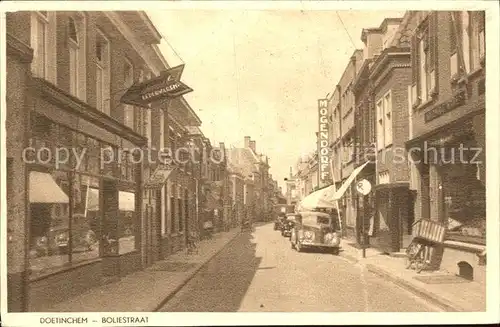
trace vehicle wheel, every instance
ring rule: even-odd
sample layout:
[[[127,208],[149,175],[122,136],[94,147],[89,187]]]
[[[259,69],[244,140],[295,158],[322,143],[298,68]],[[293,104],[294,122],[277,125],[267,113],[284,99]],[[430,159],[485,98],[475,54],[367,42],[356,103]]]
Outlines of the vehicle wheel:
[[[303,250],[301,246],[300,247],[300,243],[296,243],[295,247],[297,251],[298,252],[302,252]]]
[[[332,254],[335,255],[339,255],[339,248],[337,247],[338,248],[333,248],[332,250]]]
[[[405,259],[405,267],[406,269],[410,269],[413,263],[411,259],[407,256]]]
[[[417,256],[415,264],[416,272],[419,273],[426,267],[426,262],[424,252],[423,250],[420,250]]]

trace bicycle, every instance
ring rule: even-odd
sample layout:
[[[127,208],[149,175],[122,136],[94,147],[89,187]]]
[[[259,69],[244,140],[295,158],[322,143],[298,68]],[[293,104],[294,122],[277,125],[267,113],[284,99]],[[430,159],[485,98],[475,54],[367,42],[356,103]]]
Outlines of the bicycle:
[[[414,238],[406,250],[406,269],[410,269],[413,266],[417,273],[419,273],[423,270],[428,268],[430,264],[430,246],[424,241],[417,238]]]
[[[187,243],[187,254],[192,254],[194,253],[198,254],[198,250],[197,241],[196,243],[197,238],[195,234],[190,234],[192,235],[188,236]]]

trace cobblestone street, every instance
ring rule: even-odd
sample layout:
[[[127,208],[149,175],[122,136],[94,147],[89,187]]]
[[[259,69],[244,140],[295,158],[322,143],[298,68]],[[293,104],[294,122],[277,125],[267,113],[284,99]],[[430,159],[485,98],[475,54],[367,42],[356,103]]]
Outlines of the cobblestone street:
[[[254,228],[255,232],[241,234],[204,267],[184,288],[159,311],[226,312],[271,311],[276,312],[293,311],[324,312],[365,312],[369,311],[388,312],[400,311],[409,312],[437,311],[438,309],[420,299],[412,294],[348,261],[341,256],[311,251],[299,253],[291,248],[288,239],[281,236],[279,232],[273,231],[271,223]]]

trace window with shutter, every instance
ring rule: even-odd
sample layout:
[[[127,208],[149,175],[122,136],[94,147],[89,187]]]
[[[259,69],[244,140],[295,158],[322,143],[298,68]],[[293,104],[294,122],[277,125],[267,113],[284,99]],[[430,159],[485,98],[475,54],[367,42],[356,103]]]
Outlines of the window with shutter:
[[[485,56],[485,11],[480,11],[478,17],[478,47],[479,57],[481,62],[484,60]]]
[[[456,22],[456,12],[450,12],[449,23],[450,23],[449,27],[450,35],[450,77],[455,78],[458,74],[458,66],[459,68],[458,61],[458,30]]]
[[[431,97],[437,93],[438,87],[438,72],[439,66],[437,62],[438,58],[438,49],[439,45],[437,41],[437,24],[440,13],[434,12],[430,15],[429,26],[429,40],[430,54],[429,59],[430,79],[430,83],[429,88]]]
[[[418,83],[419,77],[419,71],[418,66],[419,68],[418,62],[419,64],[419,52],[417,40],[417,36],[414,34],[411,39],[411,50],[412,72],[412,103],[413,107],[419,106],[418,105],[418,93],[419,87]]]

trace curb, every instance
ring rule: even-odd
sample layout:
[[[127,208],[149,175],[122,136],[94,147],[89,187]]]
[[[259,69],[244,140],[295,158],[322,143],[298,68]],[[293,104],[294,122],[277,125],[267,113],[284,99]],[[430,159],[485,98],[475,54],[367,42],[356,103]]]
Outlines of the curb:
[[[366,268],[371,272],[399,286],[424,299],[441,308],[446,311],[451,312],[463,312],[467,311],[436,294],[428,291],[421,287],[413,285],[409,282],[386,271],[385,270],[371,264],[366,264]]]
[[[231,243],[235,240],[238,235],[240,235],[240,232],[236,232],[222,247],[217,250],[203,261],[192,271],[185,277],[179,285],[177,285],[173,291],[169,294],[157,305],[151,310],[147,310],[147,312],[157,312],[185,286],[191,279],[193,279],[196,274],[207,264],[217,255]]]

